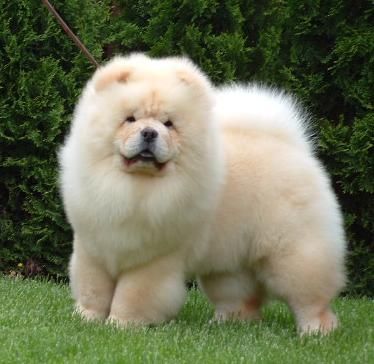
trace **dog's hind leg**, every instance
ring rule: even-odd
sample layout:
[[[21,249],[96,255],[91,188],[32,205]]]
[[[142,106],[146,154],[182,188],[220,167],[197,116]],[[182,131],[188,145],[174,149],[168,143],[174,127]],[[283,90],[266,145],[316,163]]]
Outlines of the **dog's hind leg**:
[[[338,327],[338,321],[335,315],[331,310],[329,306],[332,299],[337,295],[344,284],[345,276],[343,265],[338,256],[329,253],[329,249],[322,249],[322,245],[312,241],[306,242],[298,244],[293,244],[293,248],[289,252],[268,257],[261,268],[259,274],[268,291],[286,302],[294,313],[296,319],[299,332],[301,335],[315,332],[327,333]]]
[[[199,278],[199,286],[204,292],[215,307],[215,319],[219,321],[232,320],[257,320],[261,318],[261,307],[264,301],[264,295],[263,291],[250,272],[244,271],[238,272],[226,273],[216,273],[203,276]]]

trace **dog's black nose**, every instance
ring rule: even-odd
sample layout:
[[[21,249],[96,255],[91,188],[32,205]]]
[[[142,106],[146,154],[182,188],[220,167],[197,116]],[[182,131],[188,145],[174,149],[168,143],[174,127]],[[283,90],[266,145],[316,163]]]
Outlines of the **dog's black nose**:
[[[158,133],[156,130],[149,127],[147,127],[141,131],[141,134],[144,140],[144,141],[149,143],[153,141],[153,140],[157,138],[158,134]]]

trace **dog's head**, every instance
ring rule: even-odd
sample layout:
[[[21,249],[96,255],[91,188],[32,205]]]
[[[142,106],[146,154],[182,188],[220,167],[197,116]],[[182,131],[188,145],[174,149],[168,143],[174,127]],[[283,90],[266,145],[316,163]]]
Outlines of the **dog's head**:
[[[211,107],[210,82],[188,59],[178,58],[152,59],[143,55],[138,54],[127,57],[117,57],[96,72],[82,98],[90,103],[90,111],[87,123],[87,135],[95,152],[101,153],[101,159],[113,154],[117,165],[126,173],[156,175],[164,174],[185,158],[198,158],[199,144],[206,142]]]

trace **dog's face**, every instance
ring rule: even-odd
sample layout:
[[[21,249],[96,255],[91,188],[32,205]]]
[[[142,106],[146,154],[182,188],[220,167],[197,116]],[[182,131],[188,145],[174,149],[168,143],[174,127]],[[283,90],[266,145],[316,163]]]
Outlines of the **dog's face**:
[[[202,74],[189,62],[183,59],[171,58],[156,60],[140,55],[127,58],[118,58],[112,61],[97,71],[92,80],[96,99],[94,121],[89,127],[94,129],[94,139],[106,149],[103,153],[108,154],[110,147],[117,161],[116,165],[126,173],[152,175],[163,175],[180,161],[182,153],[187,155],[189,149],[194,148],[198,155],[199,143],[205,143],[207,135],[207,127],[211,107],[210,100],[210,84]]]
[[[173,160],[177,153],[178,149],[178,135],[171,120],[164,118],[165,120],[158,120],[163,118],[142,117],[137,118],[131,115],[126,118],[123,125],[120,129],[117,135],[117,141],[119,149],[123,157],[127,172],[151,172],[163,169],[167,163]]]
[[[164,112],[166,106],[163,100],[159,99],[155,89],[149,89],[131,110],[126,110],[122,124],[118,129],[115,136],[115,144],[122,157],[124,169],[128,173],[158,174],[164,170],[168,163],[172,163],[177,157],[180,146],[179,135],[179,131],[174,121],[173,116]]]

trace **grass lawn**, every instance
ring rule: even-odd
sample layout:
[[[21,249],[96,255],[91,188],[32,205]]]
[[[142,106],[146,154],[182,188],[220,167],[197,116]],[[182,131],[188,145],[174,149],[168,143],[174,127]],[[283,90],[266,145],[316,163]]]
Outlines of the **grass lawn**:
[[[258,323],[237,323],[209,324],[213,309],[196,289],[190,292],[187,303],[175,321],[158,327],[124,330],[101,324],[83,322],[77,317],[72,316],[73,303],[67,286],[48,282],[14,279],[0,277],[0,363],[148,363],[326,363],[374,363],[374,301],[367,299],[338,299],[333,306],[340,318],[343,327],[327,337],[314,336],[305,338],[297,337],[293,320],[286,306],[275,302],[264,309],[264,321]]]

